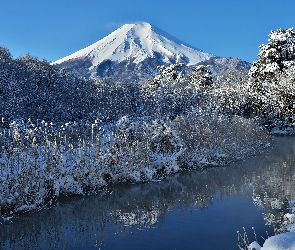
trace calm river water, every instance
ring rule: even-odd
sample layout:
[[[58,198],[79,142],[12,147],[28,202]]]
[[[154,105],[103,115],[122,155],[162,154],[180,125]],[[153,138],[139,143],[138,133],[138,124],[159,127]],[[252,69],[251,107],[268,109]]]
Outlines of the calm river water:
[[[237,231],[243,231],[244,226],[251,241],[255,238],[252,230],[254,226],[259,242],[263,242],[261,236],[265,238],[273,233],[280,225],[283,216],[288,210],[288,201],[295,198],[295,137],[276,137],[275,145],[271,152],[227,167],[213,168],[202,171],[189,171],[170,176],[160,182],[120,185],[110,187],[97,195],[88,197],[76,197],[63,200],[56,207],[31,213],[23,214],[0,226],[0,249],[228,249],[238,249]]]

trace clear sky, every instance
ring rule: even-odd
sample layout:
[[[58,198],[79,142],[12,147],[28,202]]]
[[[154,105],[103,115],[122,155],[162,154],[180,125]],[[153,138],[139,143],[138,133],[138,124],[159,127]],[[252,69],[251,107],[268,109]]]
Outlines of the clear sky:
[[[269,32],[276,29],[293,27],[295,23],[295,0],[289,0],[6,0],[0,0],[0,45],[8,48],[14,57],[28,53],[41,59],[45,58],[49,61],[54,61],[85,47],[99,40],[124,24],[139,21],[145,21],[150,23],[188,44],[221,57],[236,57],[251,62],[257,59],[260,44],[267,42]]]

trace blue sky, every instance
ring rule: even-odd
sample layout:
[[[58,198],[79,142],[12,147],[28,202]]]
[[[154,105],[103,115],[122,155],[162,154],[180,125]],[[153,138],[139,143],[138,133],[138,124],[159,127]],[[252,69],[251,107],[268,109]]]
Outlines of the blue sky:
[[[276,29],[293,27],[295,22],[295,1],[291,0],[179,0],[123,0],[15,0],[0,0],[1,13],[0,18],[1,27],[0,32],[0,45],[8,48],[14,57],[29,53],[34,56],[51,61],[59,59],[87,46],[101,39],[123,24],[139,21],[145,21],[150,23],[188,44],[205,51],[224,57],[236,57],[251,62],[257,59],[259,45],[267,42],[269,32]]]

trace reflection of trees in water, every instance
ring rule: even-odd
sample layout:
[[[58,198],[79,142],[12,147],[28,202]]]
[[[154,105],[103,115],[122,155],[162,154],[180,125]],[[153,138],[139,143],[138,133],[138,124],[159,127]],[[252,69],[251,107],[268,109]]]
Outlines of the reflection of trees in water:
[[[166,213],[176,208],[183,212],[192,207],[196,209],[205,209],[211,205],[214,198],[221,202],[228,196],[241,196],[249,191],[249,186],[253,185],[254,191],[253,196],[257,204],[264,209],[266,219],[272,224],[282,218],[279,210],[284,210],[284,200],[294,199],[294,168],[292,169],[294,161],[290,155],[294,154],[294,146],[291,139],[284,138],[284,147],[280,147],[277,155],[272,154],[265,158],[257,157],[245,162],[241,162],[230,167],[214,168],[201,171],[191,171],[179,173],[160,182],[118,185],[109,187],[98,195],[87,197],[72,197],[60,202],[56,207],[31,214],[23,214],[10,225],[1,225],[0,236],[0,248],[27,249],[32,248],[39,249],[68,247],[74,245],[78,246],[97,243],[99,245],[116,232],[127,236],[131,230],[136,230],[140,233],[141,229],[149,230],[152,226],[165,220]],[[279,204],[275,209],[274,204]]]
[[[266,171],[263,172],[258,169],[257,174],[253,180],[253,196],[254,202],[264,210],[264,218],[267,225],[273,225],[275,233],[280,233],[282,229],[282,224],[284,221],[284,215],[290,211],[289,201],[295,199],[295,144],[294,137],[289,137],[287,138],[277,138],[278,142],[278,147],[276,147],[274,153],[267,159],[266,166]]]
[[[192,206],[196,209],[206,209],[212,202],[217,190],[221,190],[219,196],[221,201],[227,195],[237,193],[241,188],[238,178],[231,178],[230,174],[239,176],[238,168],[230,171],[225,168],[213,169],[202,172],[197,172],[193,171],[172,176],[161,182],[147,183],[132,185],[120,185],[111,187],[99,196],[70,198],[51,209],[43,210],[32,215],[31,214],[23,215],[11,225],[2,226],[0,234],[0,241],[4,249],[5,243],[8,249],[16,247],[25,248],[32,245],[32,248],[54,248],[72,245],[90,241],[101,243],[105,238],[111,227],[115,230],[128,234],[132,227],[137,229],[150,227],[158,222],[165,220],[165,215],[167,211],[171,211],[176,206],[181,210],[186,210],[188,206]]]

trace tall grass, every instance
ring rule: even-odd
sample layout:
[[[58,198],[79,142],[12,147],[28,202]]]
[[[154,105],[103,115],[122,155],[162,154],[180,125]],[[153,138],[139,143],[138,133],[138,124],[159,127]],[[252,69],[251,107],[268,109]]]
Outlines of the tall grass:
[[[2,214],[41,207],[53,204],[60,195],[78,194],[83,195],[95,192],[107,184],[128,181],[134,182],[161,179],[167,175],[188,167],[201,167],[205,165],[222,165],[258,152],[265,148],[269,139],[265,132],[253,122],[240,117],[227,117],[220,115],[207,114],[200,110],[179,116],[172,120],[150,120],[146,118],[134,121],[125,116],[113,124],[101,124],[98,119],[92,123],[69,123],[59,126],[44,122],[34,123],[30,121],[15,121],[2,128],[0,134],[0,143],[1,147],[0,156],[0,209]]]

